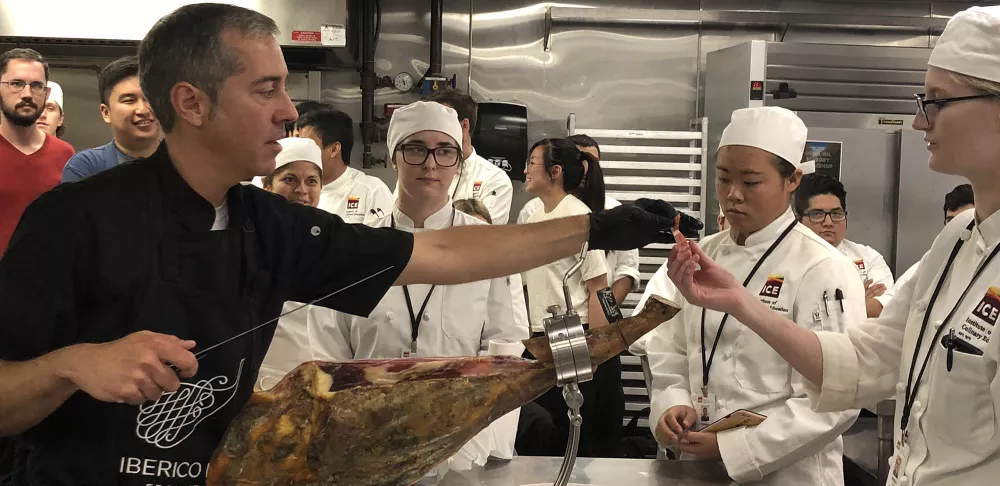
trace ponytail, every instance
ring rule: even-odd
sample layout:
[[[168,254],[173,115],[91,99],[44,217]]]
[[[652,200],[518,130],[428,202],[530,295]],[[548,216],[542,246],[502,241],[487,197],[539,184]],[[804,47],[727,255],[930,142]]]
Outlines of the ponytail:
[[[574,142],[566,139],[544,139],[534,144],[529,151],[529,155],[538,147],[543,147],[543,159],[546,172],[551,176],[553,167],[557,165],[561,167],[563,172],[562,189],[568,194],[573,195],[585,203],[592,212],[599,212],[604,210],[605,202],[605,190],[603,172],[597,159],[590,154],[579,150]]]
[[[585,168],[583,179],[578,188],[573,194],[588,206],[594,213],[605,210],[605,188],[603,172],[598,159],[586,152],[580,151],[580,157],[581,165]]]

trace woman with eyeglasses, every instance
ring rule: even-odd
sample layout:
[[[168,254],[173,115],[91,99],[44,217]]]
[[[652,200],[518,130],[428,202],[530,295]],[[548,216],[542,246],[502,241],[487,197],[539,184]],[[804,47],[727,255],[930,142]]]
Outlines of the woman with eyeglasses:
[[[895,284],[891,270],[882,255],[872,247],[846,239],[847,221],[847,193],[842,183],[836,179],[822,174],[810,174],[803,177],[801,184],[794,195],[794,207],[800,222],[847,256],[854,262],[865,288],[865,304],[867,317],[878,317],[887,299],[884,294]]]
[[[681,312],[652,333],[645,347],[651,373],[651,427],[659,444],[680,448],[681,458],[721,462],[734,482],[776,485],[844,485],[841,435],[854,423],[859,411],[821,413],[810,410],[806,380],[755,335],[742,329],[742,316],[733,312],[719,312],[692,299],[685,300],[670,282],[665,264],[648,283],[645,290],[680,302]],[[797,220],[790,205],[792,193],[798,188],[804,172],[812,172],[812,163],[802,163],[808,128],[793,112],[781,107],[758,107],[736,110],[722,134],[716,158],[715,186],[730,228],[701,240],[706,251],[732,272],[759,303],[782,315],[796,328],[841,332],[865,318],[863,285],[852,262]],[[766,416],[760,425],[719,430],[702,430],[740,409]]]
[[[525,190],[541,199],[541,207],[523,222],[527,224],[602,211],[606,203],[603,177],[597,158],[567,139],[546,139],[535,143],[529,151],[529,159],[525,169]],[[565,275],[577,263],[578,254],[522,273],[527,291],[532,335],[544,335],[544,320],[552,315],[546,310],[555,304],[563,314],[567,311],[562,283]],[[581,268],[568,279],[569,297],[585,328],[594,328],[607,325],[607,320],[601,307],[597,292],[608,287],[608,268],[605,252],[592,250],[586,253]],[[578,456],[595,457],[611,455],[599,432],[602,421],[597,415],[597,389],[606,382],[598,378],[604,374],[600,367],[595,373],[595,379],[581,384],[580,388],[584,398],[581,414],[583,418]],[[560,389],[554,388],[535,401],[550,414],[556,430],[552,437],[537,438],[537,442],[548,442],[551,446],[546,455],[561,455],[565,449],[570,426],[565,402]],[[534,358],[529,352],[525,357]]]
[[[915,276],[899,287],[878,318],[866,320],[845,335],[803,328],[773,312],[746,291],[735,277],[692,243],[678,243],[669,265],[669,276],[688,301],[729,314],[766,342],[808,380],[813,411],[833,411],[875,406],[879,401],[895,398],[895,450],[888,485],[995,485],[1000,474],[1000,381],[998,377],[1000,338],[993,336],[1000,313],[1000,213],[1000,35],[1000,7],[972,7],[953,16],[930,54],[924,94],[918,95],[918,111],[912,127],[924,132],[930,154],[929,167],[936,172],[966,177],[974,189],[975,209],[965,211],[947,224],[920,262]]]
[[[457,285],[410,285],[391,288],[367,317],[327,311],[323,308],[311,309],[308,320],[312,357],[321,360],[345,360],[379,358],[469,356],[501,354],[518,356],[525,350],[520,341],[529,337],[523,300],[514,303],[508,280],[504,277]],[[388,133],[391,165],[397,172],[400,190],[392,212],[371,223],[374,228],[392,228],[417,233],[456,227],[488,224],[475,217],[455,209],[448,190],[463,162],[461,146],[462,130],[454,109],[432,102],[417,102],[396,111],[391,118]],[[519,410],[515,410],[492,424],[463,447],[447,464],[454,469],[466,469],[473,463],[483,465],[489,456],[512,459]]]

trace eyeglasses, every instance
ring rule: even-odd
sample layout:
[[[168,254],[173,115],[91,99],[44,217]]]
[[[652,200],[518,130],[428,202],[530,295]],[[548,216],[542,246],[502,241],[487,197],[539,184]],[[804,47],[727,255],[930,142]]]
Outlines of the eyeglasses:
[[[925,93],[915,94],[918,109],[918,113],[922,115],[929,124],[932,123],[940,109],[951,103],[970,100],[999,97],[1000,95],[996,94],[983,94],[959,97],[933,99],[927,101]]]
[[[395,152],[402,152],[403,156],[403,161],[409,165],[418,166],[422,165],[427,161],[428,157],[432,154],[437,165],[443,167],[451,167],[459,163],[461,151],[456,147],[450,146],[441,146],[431,149],[423,145],[417,144],[402,144],[396,148]]]
[[[833,222],[841,222],[846,220],[847,215],[847,211],[840,209],[835,209],[831,211],[826,211],[815,209],[806,211],[805,216],[813,223],[823,223],[828,215]]]
[[[0,84],[6,84],[13,93],[20,93],[27,86],[29,86],[32,94],[37,95],[43,94],[47,88],[46,83],[35,81],[29,83],[23,80],[17,79],[0,82]]]

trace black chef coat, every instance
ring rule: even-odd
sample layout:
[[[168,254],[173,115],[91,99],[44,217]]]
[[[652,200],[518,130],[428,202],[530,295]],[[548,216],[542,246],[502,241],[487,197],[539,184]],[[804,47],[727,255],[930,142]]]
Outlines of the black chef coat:
[[[151,158],[126,164],[79,182],[60,186],[40,197],[27,209],[0,264],[0,361],[28,360],[71,344],[109,342],[143,329],[197,341],[195,352],[278,316],[285,301],[309,302],[388,267],[393,269],[320,303],[331,308],[366,317],[407,264],[413,247],[412,233],[345,224],[338,216],[294,203],[249,185],[236,185],[228,191],[229,229],[211,232],[216,210],[181,178],[170,160],[164,143]],[[268,327],[216,349],[199,359],[198,375],[182,381],[182,389],[141,406],[100,402],[79,391],[38,426],[20,435],[13,485],[201,485],[213,451],[248,397],[276,326]]]

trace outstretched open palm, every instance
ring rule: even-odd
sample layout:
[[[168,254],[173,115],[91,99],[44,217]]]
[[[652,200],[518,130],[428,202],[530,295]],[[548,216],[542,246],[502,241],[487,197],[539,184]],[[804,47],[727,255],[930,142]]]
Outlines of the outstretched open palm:
[[[738,310],[746,293],[745,289],[730,272],[712,260],[696,245],[681,237],[679,237],[668,262],[668,276],[688,302],[700,307],[733,314]]]

